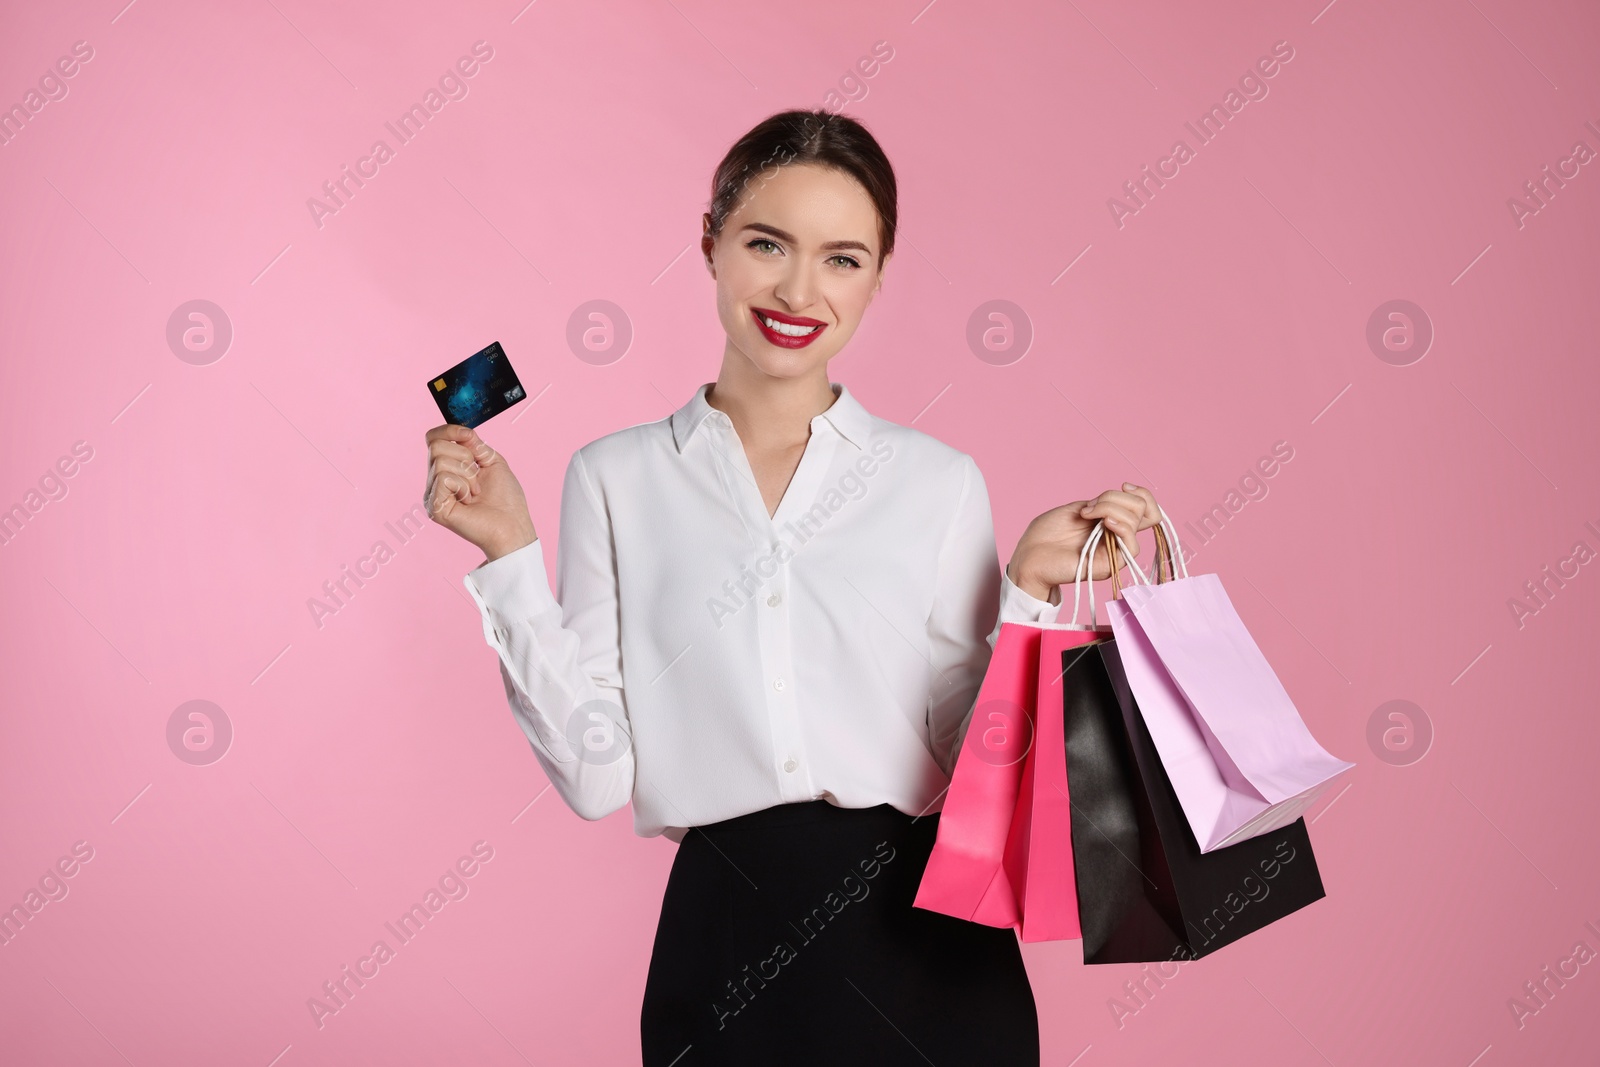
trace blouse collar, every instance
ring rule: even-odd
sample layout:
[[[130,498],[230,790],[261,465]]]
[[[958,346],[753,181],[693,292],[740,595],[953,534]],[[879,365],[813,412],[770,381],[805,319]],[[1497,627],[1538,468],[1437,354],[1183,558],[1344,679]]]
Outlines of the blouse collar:
[[[827,420],[838,433],[860,449],[865,449],[870,432],[871,416],[843,383],[833,382],[830,386],[836,397],[835,402],[818,416]],[[706,394],[713,383],[704,383],[696,391],[692,398],[671,416],[672,431],[678,451],[682,453],[696,436],[701,425],[708,416],[714,415],[732,425],[726,413],[711,406],[706,399]]]

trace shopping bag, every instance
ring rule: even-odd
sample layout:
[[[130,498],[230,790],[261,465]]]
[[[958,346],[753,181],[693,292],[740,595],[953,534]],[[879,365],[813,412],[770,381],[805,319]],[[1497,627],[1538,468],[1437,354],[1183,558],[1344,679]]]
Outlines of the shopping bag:
[[[1097,628],[1092,625],[1067,628],[1048,627],[1040,631],[1039,673],[1036,688],[1036,748],[1024,771],[1023,795],[1032,798],[1027,811],[1027,846],[1023,859],[1026,877],[1018,897],[1022,914],[1021,938],[1024,943],[1078,938],[1080,934],[1072,844],[1071,800],[1064,739],[1062,654],[1110,636],[1109,627]]]
[[[1072,840],[1083,957],[1086,964],[1198,959],[1325,896],[1325,892],[1303,819],[1229,846],[1202,852],[1174,790],[1123,668],[1120,640],[1116,637],[1062,652],[1062,677],[1066,763],[1072,794]]]
[[[1075,883],[1071,859],[1071,830],[1061,718],[1057,650],[1110,634],[1109,626],[1096,626],[1090,550],[1086,540],[1074,585],[1074,609],[1071,623],[1002,623],[964,735],[942,810],[934,843],[913,905],[990,926],[1018,928],[1024,941],[1067,939],[1078,937]],[[1089,624],[1078,624],[1082,587],[1089,592]],[[1039,767],[1041,730],[1050,743],[1043,768]]]
[[[1201,850],[1211,851],[1293,823],[1353,764],[1330,755],[1313,737],[1284,688],[1235,611],[1216,574],[1188,575],[1176,531],[1163,512],[1156,530],[1158,566],[1175,566],[1173,580],[1151,583],[1137,565],[1129,567],[1137,580],[1105,604],[1129,685]],[[1127,550],[1108,537],[1106,546],[1119,556]]]
[[[1002,624],[966,730],[940,814],[935,843],[921,877],[913,906],[992,926],[1015,927],[1022,919],[1016,890],[1025,877],[1026,822],[1013,831],[1026,761],[1034,749],[1034,709],[1038,672],[1039,630],[1009,622]]]

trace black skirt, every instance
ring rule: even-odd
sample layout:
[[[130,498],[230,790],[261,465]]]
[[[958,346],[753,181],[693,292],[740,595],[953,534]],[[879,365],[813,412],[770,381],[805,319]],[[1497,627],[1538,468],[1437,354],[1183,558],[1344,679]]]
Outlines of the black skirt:
[[[641,1012],[643,1067],[707,1067],[711,1065],[970,1065],[1036,1067],[1040,1060],[1037,1011],[1015,933],[915,908],[911,904],[937,833],[938,813],[914,819],[886,804],[870,808],[843,808],[817,800],[775,807],[689,830],[680,844],[665,891]]]

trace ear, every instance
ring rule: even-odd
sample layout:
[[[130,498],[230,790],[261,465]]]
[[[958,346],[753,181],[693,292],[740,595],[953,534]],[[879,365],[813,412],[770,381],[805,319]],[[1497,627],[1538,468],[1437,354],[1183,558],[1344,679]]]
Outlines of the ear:
[[[884,278],[884,273],[890,261],[893,257],[892,253],[884,257],[879,268],[877,280],[873,291],[875,296],[881,289]]]
[[[703,218],[703,229],[701,245],[703,255],[708,272],[715,278],[715,268],[712,255],[715,244],[715,240],[710,234],[712,220],[710,213],[704,213]]]

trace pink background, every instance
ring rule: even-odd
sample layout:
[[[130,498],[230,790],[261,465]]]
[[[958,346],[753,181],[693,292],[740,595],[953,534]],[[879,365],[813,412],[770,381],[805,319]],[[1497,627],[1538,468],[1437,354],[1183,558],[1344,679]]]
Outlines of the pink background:
[[[1561,1064],[1594,1060],[1600,964],[1588,963],[1520,1027],[1507,1002],[1600,929],[1594,654],[1600,570],[1575,558],[1540,606],[1523,589],[1545,567],[1600,548],[1593,324],[1600,166],[1590,162],[1521,227],[1506,203],[1580,141],[1600,149],[1600,15],[1577,0],[1189,4],[707,3],[236,4],[110,0],[10,6],[0,45],[0,104],[16,103],[81,39],[94,55],[0,152],[0,343],[5,353],[0,508],[21,504],[79,440],[93,453],[0,551],[5,712],[0,724],[0,905],[18,903],[79,840],[94,853],[0,953],[0,1059],[9,1064],[637,1063],[638,1005],[672,843],[634,837],[628,812],[585,824],[553,795],[513,720],[461,576],[479,557],[435,526],[404,545],[385,528],[421,498],[428,376],[498,338],[537,399],[485,427],[522,476],[552,566],[561,473],[573,449],[615,428],[665,417],[717,371],[722,337],[696,243],[713,167],[735,137],[774,110],[839,101],[880,137],[902,181],[900,250],[860,334],[829,370],[879,416],[915,426],[977,457],[991,488],[1002,561],[1037,511],[1130,480],[1147,484],[1181,524],[1221,504],[1279,440],[1294,451],[1194,560],[1218,574],[1320,741],[1357,766],[1346,789],[1309,816],[1328,898],[1193,966],[1139,1005],[1121,992],[1138,967],[1084,968],[1076,942],[1027,946],[1048,1064]],[[320,1029],[306,1004],[478,840],[494,850],[469,887]],[[306,204],[479,39],[494,49],[467,88],[319,229]],[[175,708],[197,698],[221,707],[234,733],[225,757],[204,767],[179,760],[166,737]],[[1399,367],[1368,347],[1368,317],[1395,298],[1421,306],[1436,334],[1424,358]],[[234,339],[208,366],[179,360],[165,338],[169,316],[195,298],[223,308]],[[627,353],[578,359],[565,338],[574,309],[600,298],[622,307],[635,332]],[[1281,40],[1294,55],[1206,146],[1185,129]],[[987,363],[965,341],[973,312],[999,298],[1023,309],[1033,343]],[[1106,202],[1182,137],[1196,156],[1119,229]],[[306,603],[382,538],[394,556],[320,629]],[[1368,720],[1389,700],[1414,702],[1433,739],[1369,743]],[[867,80],[847,74],[881,40],[894,52]]]

